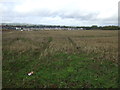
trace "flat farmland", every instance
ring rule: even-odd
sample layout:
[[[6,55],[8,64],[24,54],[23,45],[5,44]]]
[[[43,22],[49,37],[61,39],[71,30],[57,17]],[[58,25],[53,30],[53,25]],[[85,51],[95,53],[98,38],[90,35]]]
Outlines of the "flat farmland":
[[[3,57],[2,62],[2,68],[3,80],[2,85],[3,83],[3,88],[58,88],[117,88],[118,86],[118,35],[118,31],[114,30],[80,30],[67,31],[63,30],[50,30],[42,31],[44,30],[36,31],[14,31],[10,30],[12,31],[3,31],[2,34],[2,53]],[[27,74],[31,72],[33,72],[33,74],[29,76],[30,75]]]

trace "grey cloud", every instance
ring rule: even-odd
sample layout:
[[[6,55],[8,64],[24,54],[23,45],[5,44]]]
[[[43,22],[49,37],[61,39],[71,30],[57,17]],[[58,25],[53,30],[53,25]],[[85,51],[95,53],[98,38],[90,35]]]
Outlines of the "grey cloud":
[[[50,17],[54,18],[55,17],[59,17],[63,19],[69,19],[82,20],[95,20],[95,19],[98,14],[99,13],[87,13],[84,15],[83,13],[85,12],[78,12],[80,11],[74,12],[72,12],[72,13],[68,11],[55,11],[53,12],[48,9],[44,10],[45,9],[37,11],[36,11],[23,14],[14,12],[15,13],[19,15],[17,16],[21,16],[25,17],[30,16],[37,17],[35,16],[44,17]]]
[[[68,15],[64,14],[66,13],[60,14],[60,17],[64,18],[68,18],[80,20],[94,20],[97,14],[95,13],[88,13],[84,15],[82,13],[84,12],[78,13],[74,12],[76,13],[66,14]],[[79,11],[78,10],[78,12],[79,12]]]

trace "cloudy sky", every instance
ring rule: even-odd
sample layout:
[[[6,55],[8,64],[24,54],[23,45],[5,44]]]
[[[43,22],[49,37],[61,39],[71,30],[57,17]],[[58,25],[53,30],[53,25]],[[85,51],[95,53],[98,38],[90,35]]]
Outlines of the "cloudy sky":
[[[97,26],[104,25],[117,25],[118,21],[118,1],[120,0],[0,0],[0,10],[3,10],[0,12],[2,16],[1,18],[3,23],[25,23],[36,24],[55,25],[65,25],[80,26],[84,26],[99,25]]]

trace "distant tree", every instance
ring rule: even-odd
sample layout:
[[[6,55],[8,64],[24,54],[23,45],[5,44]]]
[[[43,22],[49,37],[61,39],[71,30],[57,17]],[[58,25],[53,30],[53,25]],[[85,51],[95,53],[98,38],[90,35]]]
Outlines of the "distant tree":
[[[118,26],[105,26],[101,28],[104,30],[120,30],[120,27]]]
[[[93,25],[92,24],[91,29],[98,29],[98,26],[97,25]]]

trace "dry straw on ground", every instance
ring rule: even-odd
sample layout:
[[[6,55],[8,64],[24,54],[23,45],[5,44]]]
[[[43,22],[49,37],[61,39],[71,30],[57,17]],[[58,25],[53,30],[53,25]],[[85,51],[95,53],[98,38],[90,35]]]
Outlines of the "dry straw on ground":
[[[104,31],[100,30],[94,31],[93,30],[89,31],[82,31],[84,30],[79,31],[75,30],[76,31],[56,31],[52,30],[50,31],[22,31],[24,32],[17,31],[3,32],[3,50],[13,50],[21,53],[26,51],[29,50],[35,50],[41,52],[41,55],[39,56],[44,55],[53,54],[57,52],[75,53],[83,53],[89,54],[93,53],[100,54],[95,58],[98,59],[103,59],[103,58],[107,60],[117,61],[118,55],[118,31]]]

